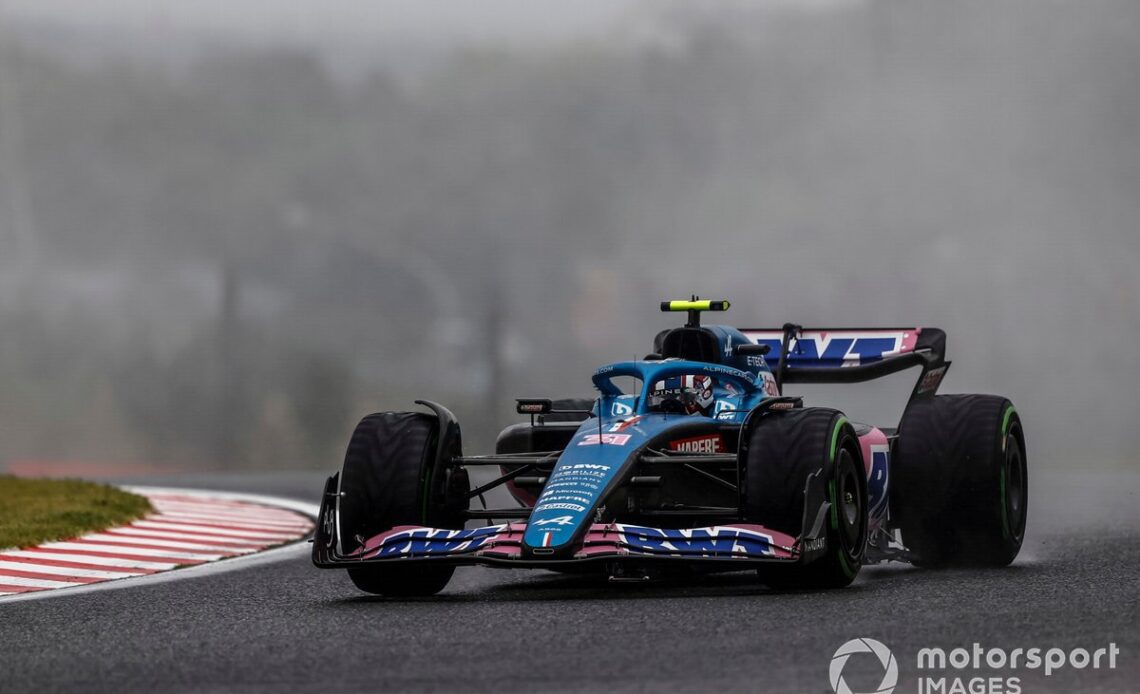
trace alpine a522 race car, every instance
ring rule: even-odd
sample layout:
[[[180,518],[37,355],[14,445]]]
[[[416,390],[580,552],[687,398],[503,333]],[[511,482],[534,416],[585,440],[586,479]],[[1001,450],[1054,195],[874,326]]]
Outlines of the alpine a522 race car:
[[[869,329],[741,329],[700,323],[701,312],[727,310],[728,301],[697,301],[663,302],[662,310],[688,312],[687,324],[658,334],[646,359],[603,365],[591,377],[599,396],[595,401],[519,399],[516,411],[530,418],[499,433],[495,455],[464,456],[456,417],[438,403],[418,401],[428,412],[385,412],[366,416],[353,432],[341,470],[325,486],[313,554],[316,567],[346,569],[357,588],[391,596],[430,595],[444,589],[458,564],[600,572],[614,580],[643,580],[672,566],[708,572],[754,569],[762,583],[782,587],[831,588],[849,585],[864,563],[894,559],[929,567],[1010,564],[1020,549],[1026,524],[1027,486],[1025,439],[1019,416],[1007,398],[987,395],[935,395],[947,368],[944,332],[931,328]],[[804,406],[801,398],[782,395],[786,383],[859,383],[916,366],[920,373],[897,429],[856,423],[835,409]],[[472,508],[472,501],[503,485],[518,505],[508,508]],[[468,470],[485,465],[497,471],[496,479],[472,489]],[[623,391],[618,382],[640,384]]]

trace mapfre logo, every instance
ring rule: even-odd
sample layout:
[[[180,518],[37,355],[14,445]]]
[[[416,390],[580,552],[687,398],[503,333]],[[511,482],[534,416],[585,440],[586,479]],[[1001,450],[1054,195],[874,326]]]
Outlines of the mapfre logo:
[[[898,679],[898,666],[895,658],[888,647],[876,640],[869,638],[861,638],[848,641],[839,647],[832,658],[829,670],[830,682],[835,694],[889,694],[895,689]],[[851,654],[870,653],[877,657],[884,670],[884,675],[877,689],[866,692],[853,692],[843,677],[843,671]]]
[[[724,451],[724,445],[723,438],[718,434],[714,434],[684,439],[670,442],[668,447],[671,451],[687,453],[702,453],[709,454],[720,453]]]

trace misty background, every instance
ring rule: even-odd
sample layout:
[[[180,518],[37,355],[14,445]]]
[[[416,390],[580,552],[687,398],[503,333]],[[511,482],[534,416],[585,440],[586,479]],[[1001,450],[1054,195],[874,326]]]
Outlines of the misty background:
[[[658,312],[658,301],[692,294],[733,300],[731,312],[705,320],[742,326],[937,326],[947,331],[951,369],[941,392],[992,392],[1010,396],[1023,416],[1034,466],[1132,469],[1140,435],[1134,411],[1140,319],[1140,5],[1129,0],[978,2],[536,3],[501,0],[476,8],[416,2],[342,3],[275,11],[275,3],[84,2],[0,2],[0,471],[336,469],[355,421],[372,410],[413,408],[414,398],[438,399],[459,415],[469,452],[487,452],[518,396],[590,396],[589,373],[601,363],[645,355],[656,332],[681,320]]]

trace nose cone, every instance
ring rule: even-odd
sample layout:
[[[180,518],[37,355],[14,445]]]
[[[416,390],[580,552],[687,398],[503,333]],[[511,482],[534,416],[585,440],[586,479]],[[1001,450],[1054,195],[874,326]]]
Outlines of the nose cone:
[[[524,552],[536,555],[551,555],[570,550],[579,530],[592,521],[595,509],[609,485],[617,476],[633,447],[634,434],[591,431],[586,425],[569,443],[552,472],[531,514],[523,540]]]

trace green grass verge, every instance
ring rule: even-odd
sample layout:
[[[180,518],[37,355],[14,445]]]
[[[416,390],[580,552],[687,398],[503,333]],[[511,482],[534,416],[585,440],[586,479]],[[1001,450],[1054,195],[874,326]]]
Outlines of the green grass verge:
[[[148,499],[110,486],[75,480],[53,480],[27,479],[0,475],[0,548],[24,547],[36,545],[47,541],[67,539],[127,523],[142,516],[151,510]]]

